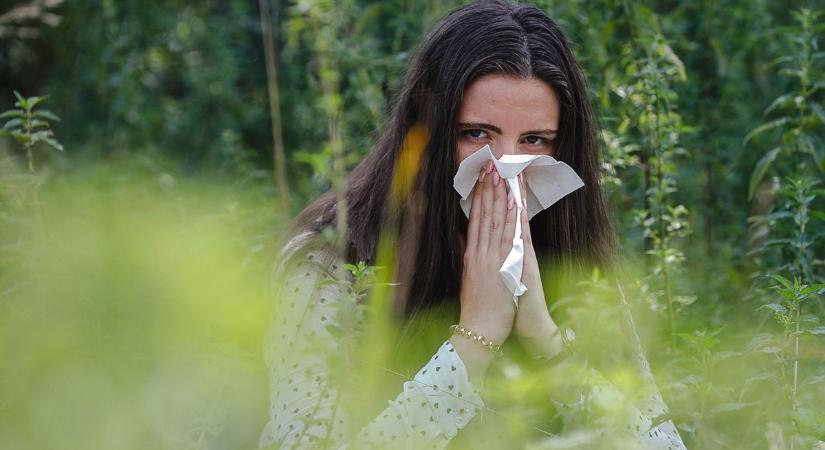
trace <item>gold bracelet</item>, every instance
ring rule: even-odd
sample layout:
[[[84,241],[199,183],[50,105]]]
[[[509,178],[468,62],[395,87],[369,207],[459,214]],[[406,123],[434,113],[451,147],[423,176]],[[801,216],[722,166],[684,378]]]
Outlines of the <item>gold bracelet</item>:
[[[458,334],[466,337],[482,345],[492,352],[498,355],[502,353],[502,346],[494,343],[483,336],[470,330],[459,324],[449,326],[453,334]]]

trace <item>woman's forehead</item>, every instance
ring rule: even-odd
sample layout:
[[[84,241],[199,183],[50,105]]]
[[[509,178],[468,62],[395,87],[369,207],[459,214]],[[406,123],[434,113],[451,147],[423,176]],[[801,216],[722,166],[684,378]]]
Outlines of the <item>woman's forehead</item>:
[[[517,77],[501,74],[490,74],[478,78],[465,90],[458,117],[458,123],[483,123],[492,125],[502,130],[525,129],[523,130],[546,129],[557,130],[560,110],[558,99],[552,87],[538,78]]]

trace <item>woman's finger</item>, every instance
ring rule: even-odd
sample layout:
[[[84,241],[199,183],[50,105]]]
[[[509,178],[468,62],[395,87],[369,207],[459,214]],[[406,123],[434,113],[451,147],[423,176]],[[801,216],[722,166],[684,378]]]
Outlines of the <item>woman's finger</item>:
[[[513,240],[515,236],[515,228],[516,220],[518,220],[517,213],[516,200],[512,193],[512,190],[508,190],[507,201],[507,207],[506,216],[503,233],[502,232],[501,251],[502,249],[501,257],[505,258],[512,248]]]
[[[486,255],[489,247],[491,225],[492,223],[492,216],[493,198],[494,194],[493,189],[492,164],[488,163],[482,186],[479,232],[478,237],[478,244],[477,249],[481,255]]]
[[[498,172],[493,172],[493,190],[494,196],[489,248],[495,254],[499,254],[506,217],[507,195],[505,187],[506,181],[499,176]]]
[[[520,218],[521,222],[522,236],[525,246],[532,245],[532,241],[530,231],[529,222],[526,204],[526,184],[523,173],[519,173],[519,184],[521,193],[522,211]]]
[[[482,184],[484,169],[479,172],[479,179],[474,188],[471,202],[467,235],[467,250],[474,252],[478,251],[477,250],[479,229],[480,217]]]

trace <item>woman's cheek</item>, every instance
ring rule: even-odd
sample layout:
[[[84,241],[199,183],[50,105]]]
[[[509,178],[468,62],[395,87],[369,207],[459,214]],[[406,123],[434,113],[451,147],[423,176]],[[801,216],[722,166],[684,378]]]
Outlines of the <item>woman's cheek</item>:
[[[472,145],[465,142],[461,142],[458,146],[458,162],[459,164],[473,153],[474,149],[473,150]]]
[[[457,145],[458,149],[458,161],[459,163],[483,147],[489,144],[492,148],[492,143],[488,141],[486,142],[471,142],[466,139],[461,139]]]

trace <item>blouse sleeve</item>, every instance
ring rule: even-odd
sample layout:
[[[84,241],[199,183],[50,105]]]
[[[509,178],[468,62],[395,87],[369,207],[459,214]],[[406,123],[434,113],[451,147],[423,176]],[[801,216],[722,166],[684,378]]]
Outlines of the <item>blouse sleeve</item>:
[[[345,297],[336,283],[321,282],[331,275],[319,261],[326,256],[320,253],[309,253],[288,276],[277,278],[281,284],[273,290],[278,300],[265,345],[265,356],[270,388],[269,418],[260,437],[259,446],[283,448],[427,448],[443,449],[483,406],[479,391],[470,383],[465,366],[447,339],[412,379],[403,383],[403,390],[393,399],[388,401],[388,406],[361,429],[351,433],[349,419],[344,406],[339,403],[339,392],[330,373],[331,369],[327,355],[341,350],[327,327],[338,322],[338,308]]]
[[[565,421],[576,422],[575,413],[585,410],[595,414],[595,422],[613,430],[631,441],[635,447],[647,450],[688,450],[671,419],[667,419],[668,409],[660,393],[652,374],[649,363],[637,331],[635,322],[620,284],[618,290],[621,308],[615,311],[621,315],[615,318],[616,323],[622,322],[624,335],[620,340],[629,345],[629,354],[634,356],[625,369],[624,375],[631,375],[636,382],[634,388],[621,387],[611,381],[600,371],[578,358],[574,358],[567,366],[572,367],[578,378],[583,380],[587,391],[578,401],[571,403],[553,401],[559,411],[564,411]]]
[[[624,308],[629,329],[630,340],[636,360],[636,368],[638,376],[642,383],[643,388],[636,392],[635,403],[638,409],[638,422],[640,422],[641,440],[647,449],[654,450],[687,450],[680,435],[672,420],[662,420],[669,412],[668,408],[661,395],[654,378],[645,352],[637,332],[637,328],[620,284],[618,290],[621,302]]]
[[[613,425],[617,426],[619,431],[625,431],[639,442],[634,447],[646,450],[687,450],[672,420],[656,419],[662,417],[667,413],[667,409],[663,402],[658,410],[651,404],[655,401],[652,397],[648,399],[649,403],[639,403],[625,397],[626,393],[617,388],[614,384],[607,380],[597,370],[592,370],[588,382],[590,387],[589,408],[598,414],[612,415]],[[655,385],[648,384],[644,387],[657,399],[661,400]]]

